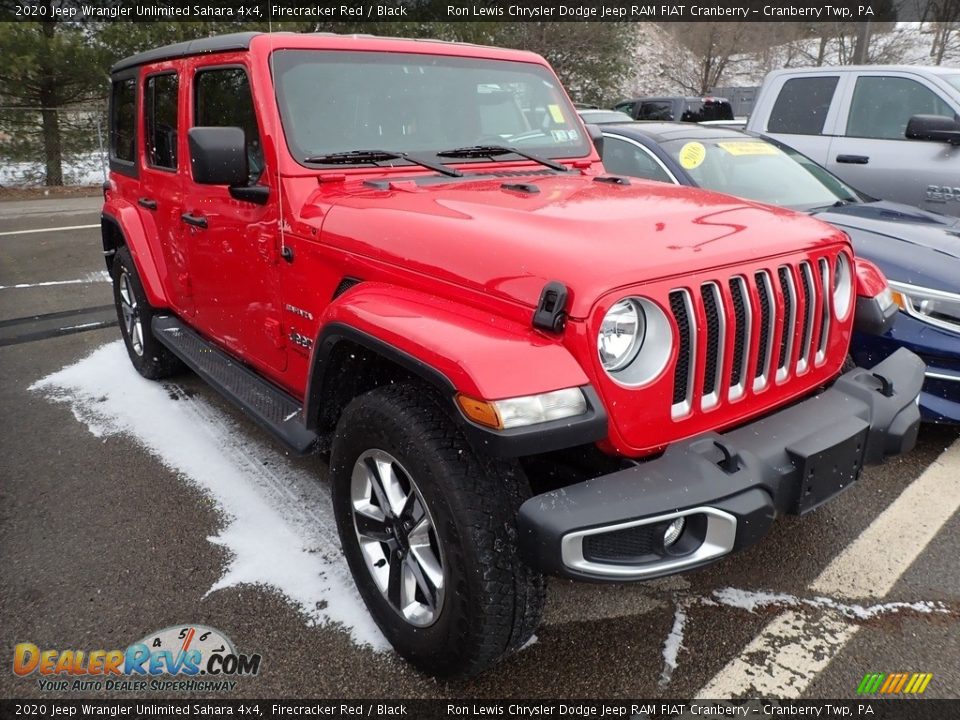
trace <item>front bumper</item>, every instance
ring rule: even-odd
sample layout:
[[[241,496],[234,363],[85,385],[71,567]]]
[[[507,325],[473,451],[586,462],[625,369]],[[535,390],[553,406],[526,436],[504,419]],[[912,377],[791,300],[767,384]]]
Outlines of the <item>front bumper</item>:
[[[723,434],[707,433],[670,446],[658,459],[528,499],[519,510],[521,549],[526,561],[543,572],[584,580],[616,582],[647,579],[693,570],[758,541],[765,534],[778,513],[805,514],[856,482],[863,465],[879,463],[886,457],[906,452],[915,444],[921,416],[916,403],[924,377],[924,362],[902,348],[872,369],[857,368],[841,376],[830,388],[754,422]],[[685,522],[678,541],[664,548],[664,530],[681,517]]]

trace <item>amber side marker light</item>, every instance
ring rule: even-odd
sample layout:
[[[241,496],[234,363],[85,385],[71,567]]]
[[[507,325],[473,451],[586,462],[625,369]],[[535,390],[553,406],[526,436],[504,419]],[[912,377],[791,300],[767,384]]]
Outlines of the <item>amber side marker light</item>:
[[[457,394],[456,400],[460,408],[467,418],[479,424],[496,429],[503,429],[503,425],[495,406],[489,402],[472,398],[462,394]]]

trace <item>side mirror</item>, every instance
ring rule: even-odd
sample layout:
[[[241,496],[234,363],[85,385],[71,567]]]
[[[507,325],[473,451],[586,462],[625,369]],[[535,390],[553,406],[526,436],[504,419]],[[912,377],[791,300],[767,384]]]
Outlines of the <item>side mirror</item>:
[[[600,127],[595,124],[586,124],[585,126],[590,138],[602,160],[603,152],[603,139],[604,137]]]
[[[188,136],[192,173],[195,182],[202,184],[237,186],[247,186],[249,178],[249,174],[244,131],[238,127],[194,127],[188,131]]]
[[[909,139],[944,142],[954,145],[960,145],[960,123],[951,118],[937,115],[914,115],[908,122],[905,132],[905,137]]]

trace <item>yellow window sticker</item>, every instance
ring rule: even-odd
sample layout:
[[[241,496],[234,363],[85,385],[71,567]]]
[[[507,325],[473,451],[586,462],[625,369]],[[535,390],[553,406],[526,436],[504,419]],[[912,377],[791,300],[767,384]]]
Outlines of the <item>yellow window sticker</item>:
[[[728,142],[717,142],[717,146],[726,151],[731,155],[737,156],[750,155],[776,155],[780,154],[780,150],[772,145],[762,141],[732,141]]]
[[[706,153],[706,149],[704,145],[698,142],[687,142],[681,149],[679,153],[679,161],[682,167],[687,170],[692,170],[697,168],[703,163]]]
[[[548,105],[548,109],[552,118],[556,123],[561,124],[567,124],[565,119],[562,111],[559,105],[555,104]]]

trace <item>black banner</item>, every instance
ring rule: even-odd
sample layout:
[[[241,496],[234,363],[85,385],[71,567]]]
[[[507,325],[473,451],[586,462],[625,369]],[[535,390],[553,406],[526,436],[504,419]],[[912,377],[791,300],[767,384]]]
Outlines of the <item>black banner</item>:
[[[773,720],[793,718],[868,718],[873,720],[938,720],[960,717],[960,700],[881,700],[870,698],[854,700],[554,700],[345,700],[341,699],[271,700],[0,700],[0,718],[92,718],[211,717],[290,718],[380,718],[401,717],[427,720],[438,719],[488,717],[581,719],[586,718],[626,718],[676,720],[734,718]]]
[[[680,0],[673,2],[637,2],[633,0],[558,0],[392,0],[350,1],[318,0],[1,0],[0,21],[171,21],[186,22],[209,21],[254,22],[352,22],[365,21],[388,22],[468,22],[491,21],[524,22],[604,21],[621,22],[660,21],[751,22],[880,22],[930,20],[933,0],[793,0],[786,2],[775,0]],[[943,2],[960,4],[960,0],[940,0],[935,13],[943,14]]]

